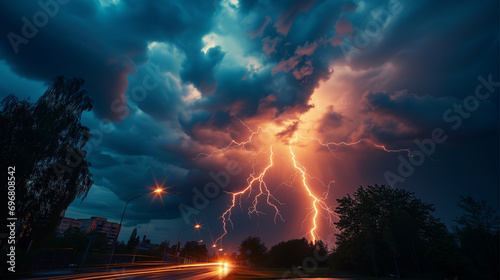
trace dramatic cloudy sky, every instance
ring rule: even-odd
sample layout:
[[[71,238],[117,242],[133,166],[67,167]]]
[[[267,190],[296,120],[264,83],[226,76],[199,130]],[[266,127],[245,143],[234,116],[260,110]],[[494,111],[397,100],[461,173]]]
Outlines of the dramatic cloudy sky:
[[[266,204],[266,195],[259,197],[258,212],[248,215],[247,211],[260,188],[257,183],[235,208],[222,246],[233,251],[242,239],[250,235],[260,236],[269,247],[282,240],[310,235],[312,205],[298,170],[294,168],[290,147],[301,167],[308,171],[307,183],[313,193],[335,208],[336,200],[362,185],[387,184],[387,174],[393,174],[391,184],[411,191],[427,202],[435,204],[437,216],[450,226],[459,212],[455,204],[461,194],[483,199],[498,207],[499,189],[499,27],[499,1],[434,1],[386,0],[382,1],[306,0],[289,1],[233,0],[210,1],[66,0],[42,0],[31,3],[9,1],[2,4],[0,26],[0,98],[12,94],[35,101],[46,89],[45,84],[58,75],[82,78],[95,107],[81,119],[94,135],[87,147],[94,184],[84,202],[76,201],[66,211],[66,217],[81,218],[100,216],[118,222],[126,200],[145,193],[158,182],[171,187],[161,200],[152,196],[132,201],[125,216],[121,239],[127,239],[134,227],[157,243],[168,238],[174,244],[179,232],[199,222],[204,226],[199,232],[184,231],[181,241],[202,239],[208,245],[223,233],[221,215],[232,202],[230,193],[244,190],[249,175],[258,176],[273,158],[273,164],[264,177],[267,189],[280,203],[272,199],[283,217],[275,220],[275,209]],[[229,185],[203,202],[196,194],[217,183],[209,174],[229,174]],[[435,151],[423,157],[415,141],[428,142],[434,131],[443,131],[445,140],[436,144]],[[424,160],[411,174],[401,174],[397,167],[408,158],[408,148],[413,161]],[[328,240],[332,232],[325,218],[319,217],[318,234]],[[189,212],[187,224],[179,207]],[[320,182],[331,182],[329,191]]]

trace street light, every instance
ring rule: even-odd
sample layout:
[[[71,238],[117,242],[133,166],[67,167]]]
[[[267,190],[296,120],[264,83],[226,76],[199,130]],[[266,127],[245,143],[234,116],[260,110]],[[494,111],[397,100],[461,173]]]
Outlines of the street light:
[[[201,227],[201,225],[197,224],[193,227],[190,227],[186,229],[180,231],[178,235],[178,237],[176,249],[175,255],[177,258],[178,249],[179,251],[179,246],[180,236],[182,232],[195,228],[193,229],[200,229]]]
[[[219,251],[219,255],[220,257],[218,258],[222,258],[223,254],[224,255],[226,254],[222,252],[225,250],[223,248],[219,248],[218,251]]]
[[[119,230],[117,235],[113,243],[112,251],[109,262],[108,263],[107,269],[108,269],[113,257],[116,243],[117,240],[121,231],[122,224],[125,213],[128,205],[130,201],[131,201],[138,198],[152,194],[159,194],[163,193],[164,189],[158,186],[157,187],[157,188],[151,192],[141,195],[134,197],[128,200],[125,205],[121,218],[119,225]]]

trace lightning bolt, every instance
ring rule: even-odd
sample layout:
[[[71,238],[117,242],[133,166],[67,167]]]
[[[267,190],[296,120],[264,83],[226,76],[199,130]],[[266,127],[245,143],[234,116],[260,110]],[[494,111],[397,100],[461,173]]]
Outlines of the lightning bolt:
[[[227,223],[230,222],[233,229],[234,225],[231,219],[232,209],[236,206],[237,200],[241,203],[241,196],[247,192],[250,194],[255,183],[257,182],[258,188],[260,192],[255,196],[251,207],[248,208],[248,214],[250,218],[252,214],[266,214],[258,210],[258,204],[260,196],[265,195],[267,204],[274,208],[275,210],[274,222],[276,223],[277,216],[283,221],[285,221],[281,215],[277,206],[273,201],[281,205],[282,203],[273,196],[269,190],[265,181],[264,182],[264,178],[267,172],[273,165],[273,161],[275,154],[273,150],[273,146],[270,146],[270,152],[269,163],[264,169],[258,176],[254,176],[255,174],[253,172],[247,180],[248,184],[244,189],[238,192],[234,193],[230,193],[232,196],[232,203],[229,207],[221,216],[223,223],[223,228],[224,232],[220,237],[216,239],[215,243],[221,241],[223,237],[227,234]]]
[[[319,236],[317,235],[316,230],[318,226],[317,221],[318,216],[320,213],[320,209],[325,212],[325,217],[329,220],[330,227],[335,228],[333,221],[333,217],[336,217],[336,213],[326,204],[325,200],[327,197],[329,192],[329,188],[331,181],[328,185],[328,190],[324,194],[324,198],[318,198],[311,190],[311,189],[307,183],[307,178],[313,178],[321,182],[325,187],[325,185],[322,181],[315,177],[310,176],[306,171],[306,168],[296,160],[296,157],[292,149],[293,143],[296,143],[298,139],[298,133],[295,133],[295,138],[289,142],[289,149],[293,163],[294,167],[298,170],[302,177],[302,184],[309,196],[312,200],[312,214],[314,213],[312,221],[312,228],[310,229],[310,233],[313,244],[315,244]],[[305,217],[307,218],[311,213],[310,213]]]
[[[266,204],[274,209],[274,223],[276,223],[278,218],[285,221],[280,212],[278,206],[283,204],[272,194],[265,180],[266,176],[274,165],[274,160],[277,155],[274,145],[270,146],[268,152],[264,150],[256,151],[247,147],[255,138],[259,133],[266,132],[270,130],[283,130],[283,127],[263,127],[259,126],[254,130],[239,118],[234,116],[250,133],[247,139],[243,141],[237,141],[232,139],[230,143],[223,148],[215,150],[210,153],[200,153],[193,159],[198,159],[202,157],[210,157],[215,154],[238,148],[254,157],[264,153],[268,153],[267,165],[259,172],[257,172],[258,166],[260,165],[257,159],[252,163],[252,171],[247,180],[246,186],[241,190],[237,192],[225,192],[232,196],[231,202],[221,216],[223,233],[215,240],[214,244],[221,242],[224,237],[228,234],[228,226],[234,229],[234,225],[231,218],[233,209],[238,205],[241,207],[241,201],[242,197],[249,199],[255,191],[251,205],[247,208],[247,213],[250,218],[254,214],[258,216],[265,213],[259,209],[260,202],[264,197]],[[324,142],[317,138],[301,136],[298,132],[294,132],[294,138],[285,143],[288,147],[291,161],[295,170],[288,180],[289,181],[280,184],[275,191],[282,185],[292,187],[297,184],[296,179],[301,177],[302,181],[299,183],[304,189],[310,200],[311,210],[305,217],[301,224],[303,230],[305,224],[311,224],[308,233],[313,244],[322,239],[318,232],[319,222],[319,218],[322,217],[327,221],[327,226],[336,230],[334,222],[338,218],[333,208],[328,205],[327,200],[333,180],[326,184],[320,179],[309,174],[305,166],[298,159],[292,148],[298,144],[299,140],[311,140],[328,149],[331,154],[337,157],[335,153],[341,146],[350,146],[357,145],[364,142],[384,151],[393,153],[404,152],[411,156],[411,150],[406,148],[400,149],[388,149],[386,146],[377,144],[368,139],[362,139],[351,142]],[[325,191],[318,195],[312,185],[313,181],[318,182]]]
[[[305,137],[298,134],[297,133],[297,137],[308,140],[313,140],[317,142],[322,146],[326,147],[334,156],[338,158],[336,154],[335,155],[335,151],[337,151],[340,146],[353,146],[361,143],[364,142],[368,143],[373,146],[386,152],[392,153],[405,152],[406,152],[410,157],[415,156],[411,154],[412,150],[408,148],[396,149],[389,149],[384,145],[377,144],[372,141],[373,140],[363,138],[353,142],[347,142],[343,141],[339,142],[329,142],[325,143],[320,140],[320,139],[313,137]]]
[[[269,128],[265,128],[265,129],[259,126],[258,127],[257,131],[252,130],[250,127],[239,118],[235,115],[233,115],[240,123],[248,129],[251,133],[247,140],[239,142],[232,139],[230,143],[226,146],[220,149],[215,150],[211,153],[200,153],[192,160],[196,160],[202,157],[210,157],[215,154],[224,152],[225,151],[234,148],[242,147],[244,151],[248,152],[253,155],[254,155],[258,154],[250,150],[247,150],[246,145],[252,142],[254,136],[258,134],[260,132],[267,132]]]

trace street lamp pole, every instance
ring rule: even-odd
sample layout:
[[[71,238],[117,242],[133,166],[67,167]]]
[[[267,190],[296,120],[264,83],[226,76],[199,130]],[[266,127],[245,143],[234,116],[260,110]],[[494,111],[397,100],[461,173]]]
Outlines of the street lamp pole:
[[[179,251],[179,246],[180,236],[182,232],[189,230],[195,228],[193,229],[197,229],[201,228],[201,226],[197,224],[197,225],[193,226],[195,227],[190,227],[186,229],[180,231],[178,235],[176,250],[175,255],[177,258],[178,249]]]
[[[145,196],[155,193],[159,193],[163,192],[163,189],[159,188],[157,188],[157,189],[151,192],[141,195],[134,197],[128,200],[125,205],[124,209],[122,213],[121,219],[119,225],[119,229],[116,237],[115,238],[113,243],[111,255],[106,270],[108,270],[108,269],[113,257],[116,244],[118,238],[121,231],[122,224],[125,213],[129,202],[135,199]]]

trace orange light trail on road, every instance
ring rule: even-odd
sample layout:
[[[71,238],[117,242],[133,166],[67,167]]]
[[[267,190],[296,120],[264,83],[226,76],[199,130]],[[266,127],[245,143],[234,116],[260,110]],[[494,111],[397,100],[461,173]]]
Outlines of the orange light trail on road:
[[[161,267],[157,267],[145,269],[134,269],[107,273],[105,272],[92,272],[79,274],[78,279],[86,280],[109,279],[128,279],[132,277],[149,276],[155,274],[166,273],[164,277],[168,278],[168,272],[177,272],[181,269],[197,268],[201,268],[206,267],[206,268],[215,267],[223,268],[224,270],[219,272],[228,273],[228,269],[232,266],[227,263],[215,262],[217,263],[204,263],[190,264],[176,265]],[[69,275],[57,276],[50,277],[55,280],[63,280],[76,279],[74,274]],[[41,278],[32,278],[35,279],[48,279],[45,277]],[[156,263],[155,266],[162,265],[161,263]]]

